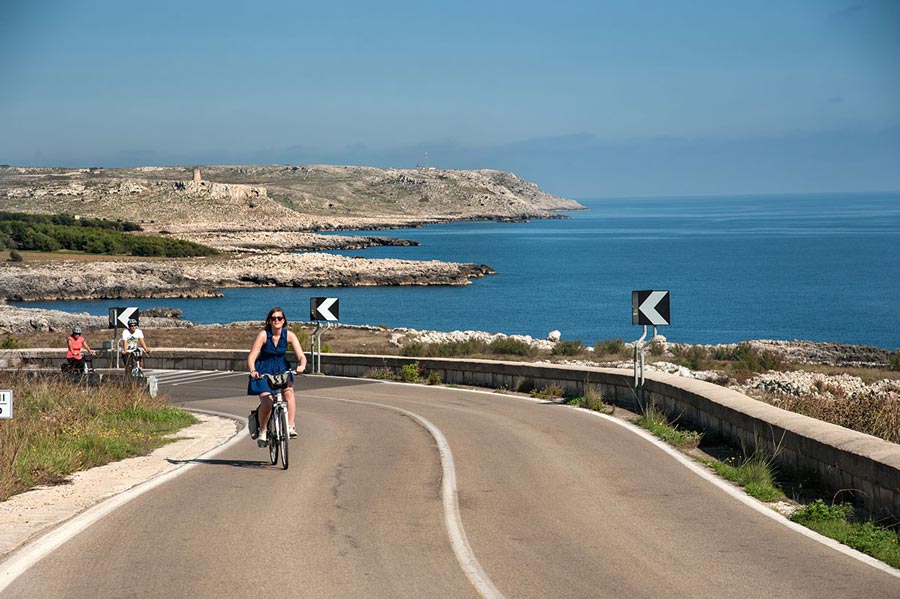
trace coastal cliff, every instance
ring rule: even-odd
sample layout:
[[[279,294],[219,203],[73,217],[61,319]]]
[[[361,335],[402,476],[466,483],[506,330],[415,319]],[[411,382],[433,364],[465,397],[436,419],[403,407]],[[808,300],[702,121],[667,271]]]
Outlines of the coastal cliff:
[[[584,209],[579,203],[549,194],[511,173],[491,170],[391,169],[348,166],[304,165],[300,166],[205,166],[193,173],[187,167],[145,167],[126,169],[80,169],[0,167],[0,210],[70,214],[88,217],[127,220],[140,223],[146,230],[176,233],[212,231],[313,231],[343,229],[406,227],[427,223],[466,220],[522,220],[554,217],[558,211]]]

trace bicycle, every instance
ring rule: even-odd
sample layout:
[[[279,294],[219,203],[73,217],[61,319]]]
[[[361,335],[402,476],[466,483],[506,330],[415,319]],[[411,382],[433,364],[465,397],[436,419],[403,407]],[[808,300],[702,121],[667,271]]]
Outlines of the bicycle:
[[[143,381],[145,377],[144,371],[142,365],[142,359],[146,352],[145,352],[140,348],[126,354],[125,359],[125,365],[126,373],[134,385],[140,385]]]
[[[274,392],[272,411],[267,426],[267,438],[266,445],[269,450],[270,461],[273,466],[277,463],[280,455],[283,470],[288,469],[289,461],[288,443],[289,439],[287,405],[282,392],[291,384],[292,369],[279,374],[262,374],[270,387]]]
[[[71,382],[88,386],[96,384],[97,380],[97,376],[94,370],[92,362],[92,355],[86,353],[82,358],[71,363],[68,360],[61,365],[61,371]]]

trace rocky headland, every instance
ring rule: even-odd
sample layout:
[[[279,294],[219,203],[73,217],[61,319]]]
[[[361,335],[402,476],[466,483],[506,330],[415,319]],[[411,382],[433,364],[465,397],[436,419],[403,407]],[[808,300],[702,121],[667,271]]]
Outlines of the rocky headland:
[[[480,264],[348,257],[314,252],[388,245],[418,245],[410,241],[385,237],[326,234],[322,231],[408,227],[464,220],[521,220],[559,217],[558,211],[583,209],[577,202],[553,196],[510,173],[489,170],[389,169],[319,165],[301,166],[261,166],[145,167],[126,169],[0,167],[0,210],[120,220],[138,223],[146,232],[198,242],[223,252],[220,257],[168,259],[115,258],[91,260],[45,259],[0,265],[0,298],[11,300],[201,297],[220,295],[223,288],[261,286],[466,285],[474,278],[494,273],[490,266]]]
[[[0,210],[71,214],[99,218],[128,220],[139,223],[148,231],[175,234],[199,232],[311,231],[408,227],[429,223],[465,220],[521,220],[556,217],[559,211],[584,209],[579,203],[543,192],[534,184],[507,172],[488,170],[401,169],[320,165],[261,166],[145,167],[125,169],[84,168],[80,169],[0,167]]]

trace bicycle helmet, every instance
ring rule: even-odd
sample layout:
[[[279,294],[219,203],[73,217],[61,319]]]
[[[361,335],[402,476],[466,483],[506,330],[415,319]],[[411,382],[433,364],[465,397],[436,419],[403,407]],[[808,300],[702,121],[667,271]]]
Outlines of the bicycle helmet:
[[[79,335],[82,334],[82,328],[78,326],[76,326],[72,329],[72,333],[75,334]]]
[[[132,326],[132,325],[136,326],[138,325],[138,321],[135,319],[132,318],[128,320],[127,323],[128,326]]]

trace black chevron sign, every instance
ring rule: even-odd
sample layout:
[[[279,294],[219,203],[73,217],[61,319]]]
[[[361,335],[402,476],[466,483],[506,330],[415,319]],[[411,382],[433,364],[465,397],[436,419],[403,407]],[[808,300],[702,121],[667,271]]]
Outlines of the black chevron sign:
[[[633,325],[646,325],[661,326],[670,324],[670,308],[669,291],[648,290],[632,291],[632,321]]]
[[[310,301],[310,321],[317,321],[323,320],[327,321],[339,321],[339,298],[317,297],[313,297]]]

